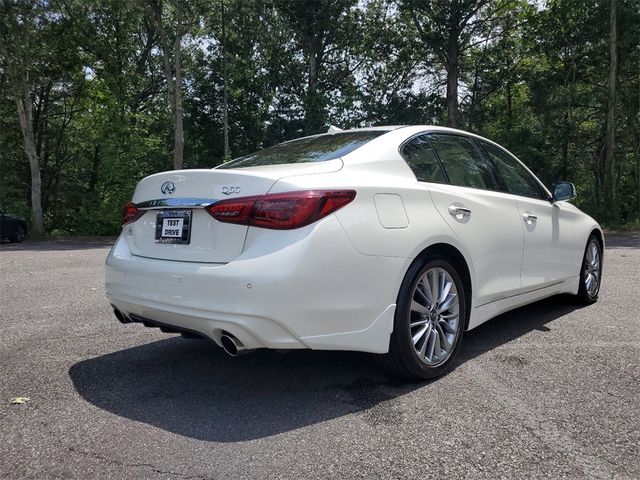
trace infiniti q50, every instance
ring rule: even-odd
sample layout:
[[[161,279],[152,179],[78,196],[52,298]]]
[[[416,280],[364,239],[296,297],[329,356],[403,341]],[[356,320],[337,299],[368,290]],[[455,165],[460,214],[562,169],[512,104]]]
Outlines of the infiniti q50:
[[[360,351],[374,353],[381,364],[396,375],[420,379],[436,377],[449,370],[464,334],[498,314],[552,295],[568,293],[587,303],[597,301],[601,280],[604,237],[598,224],[569,202],[576,196],[572,183],[560,182],[550,191],[516,157],[492,141],[466,132],[433,126],[403,126],[347,130],[307,137],[270,147],[210,169],[170,171],[149,176],[139,181],[131,202],[123,207],[122,232],[107,258],[106,292],[120,322],[138,322],[167,331],[207,337],[233,356],[256,348]]]

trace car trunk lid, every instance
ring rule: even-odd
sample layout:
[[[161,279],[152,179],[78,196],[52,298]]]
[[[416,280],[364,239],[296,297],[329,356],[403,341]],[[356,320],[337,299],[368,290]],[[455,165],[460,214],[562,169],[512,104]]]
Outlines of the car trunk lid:
[[[141,180],[135,190],[132,202],[144,210],[144,214],[134,222],[124,225],[124,233],[133,255],[165,260],[217,263],[228,263],[242,253],[248,226],[218,222],[205,211],[204,207],[223,199],[266,194],[275,183],[284,177],[336,171],[342,167],[342,161],[337,159],[318,163],[293,164],[223,170],[215,169],[202,169],[171,171],[152,175]]]

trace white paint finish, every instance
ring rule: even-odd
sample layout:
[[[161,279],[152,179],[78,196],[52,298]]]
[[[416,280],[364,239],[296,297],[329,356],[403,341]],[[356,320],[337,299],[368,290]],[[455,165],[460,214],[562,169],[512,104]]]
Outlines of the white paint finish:
[[[522,287],[527,290],[559,279],[577,275],[579,271],[575,259],[575,214],[565,207],[569,204],[561,202],[553,204],[547,201],[518,197],[517,201],[524,234],[524,255],[522,267]]]
[[[402,199],[398,194],[379,193],[374,195],[374,202],[380,223],[385,229],[394,229],[407,228],[409,224],[409,220],[406,213]]]
[[[137,203],[160,199],[210,199],[211,203],[218,200],[265,194],[280,177],[287,176],[299,176],[339,171],[343,165],[340,159],[325,162],[279,165],[258,168],[254,167],[234,170],[204,169],[173,171],[152,175],[142,180],[136,188],[132,202]],[[128,238],[130,250],[136,255],[152,258],[183,261],[225,263],[231,261],[240,255],[248,227],[218,222],[201,208],[194,208],[193,213],[190,244],[159,244],[155,242],[156,210],[149,210],[137,221],[127,226],[131,233]],[[176,187],[172,194],[162,194],[161,189],[162,183],[172,181]]]
[[[577,285],[576,277],[574,277],[549,286],[522,293],[518,295],[509,296],[474,308],[469,324],[469,330],[478,326],[496,316],[511,310],[557,294],[566,293],[577,294]]]
[[[397,151],[403,141],[423,131],[451,131],[443,128],[419,126],[394,129],[340,159],[327,162],[227,170],[191,170],[152,175],[139,183],[133,202],[162,198],[159,185],[168,180],[177,183],[173,196],[222,198],[218,191],[224,186],[239,186],[241,191],[223,198],[310,189],[355,189],[358,195],[350,204],[318,222],[296,230],[280,231],[218,223],[201,210],[195,210],[191,245],[159,245],[151,242],[155,218],[152,212],[126,227],[107,259],[106,286],[109,300],[121,309],[174,325],[195,329],[218,341],[221,330],[229,331],[249,347],[339,349],[386,353],[399,289],[409,265],[423,250],[445,244],[459,250],[469,270],[473,293],[469,325],[471,329],[498,314],[555,293],[577,293],[581,259],[589,234],[599,227],[595,221],[567,202],[555,204],[499,193],[445,185],[419,183]],[[522,213],[538,216],[536,227],[527,229]],[[449,213],[451,205],[470,209],[470,216]]]
[[[155,242],[156,216],[159,210],[149,210],[139,219],[125,228],[133,233],[126,236],[131,252],[137,256],[170,260],[217,263],[226,263],[240,255],[248,227],[218,222],[201,208],[192,209],[191,239],[189,244],[163,244]]]
[[[476,278],[482,280],[475,283],[475,303],[481,305],[506,295],[517,294],[521,289],[520,278],[523,247],[523,238],[521,222],[518,212],[515,198],[500,193],[446,185],[430,184],[428,189],[439,213],[454,233],[461,243],[465,245],[474,267]],[[451,213],[453,208],[469,209],[471,213]]]
[[[254,338],[251,345],[273,348],[302,348],[308,345],[304,338],[320,336],[319,342],[338,349],[348,348],[345,339],[361,336],[362,340],[354,343],[353,349],[381,352],[386,350],[389,340],[375,333],[391,328],[390,324],[379,324],[378,318],[395,302],[398,289],[408,265],[405,259],[361,255],[352,248],[335,216],[330,216],[315,224],[295,230],[283,231],[249,228],[244,252],[232,262],[225,264],[175,262],[137,257],[131,254],[122,234],[109,255],[106,268],[107,295],[111,303],[127,312],[152,314],[154,319],[201,331],[214,339],[220,329]],[[260,330],[258,325],[276,325]],[[166,311],[171,315],[160,315],[158,311]],[[230,325],[234,325],[241,330],[237,332]],[[290,333],[283,337],[282,329]]]
[[[315,349],[336,350],[361,350],[368,351],[372,353],[388,353],[388,339],[393,330],[393,324],[396,305],[390,305],[370,326],[362,330],[337,334],[322,335],[303,337],[302,341],[311,348]],[[376,351],[371,349],[376,347]]]

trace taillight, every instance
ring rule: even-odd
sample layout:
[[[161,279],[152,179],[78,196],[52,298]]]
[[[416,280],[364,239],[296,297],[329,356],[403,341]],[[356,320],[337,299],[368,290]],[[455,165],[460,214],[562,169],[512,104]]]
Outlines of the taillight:
[[[247,197],[243,197],[221,201],[218,202],[206,207],[206,211],[216,219],[221,222],[248,225],[250,220],[254,203],[260,196],[249,196]]]
[[[121,221],[122,225],[136,221],[139,217],[143,215],[144,211],[137,208],[135,204],[130,202],[123,206],[122,213]]]
[[[313,190],[271,194],[260,196],[243,197],[221,201],[206,207],[207,212],[220,222],[239,224],[271,229],[294,229],[308,225],[336,211],[349,203],[355,198],[356,194],[355,190],[324,191]]]

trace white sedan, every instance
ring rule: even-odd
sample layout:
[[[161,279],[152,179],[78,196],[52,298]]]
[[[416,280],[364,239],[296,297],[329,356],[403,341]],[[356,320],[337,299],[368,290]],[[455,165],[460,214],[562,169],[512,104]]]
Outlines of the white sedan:
[[[494,142],[463,131],[431,126],[404,126],[348,130],[308,137],[280,144],[231,161],[213,169],[172,171],[148,176],[138,183],[132,201],[123,207],[123,231],[107,257],[106,290],[118,320],[211,339],[232,356],[258,348],[362,351],[375,353],[381,364],[397,375],[418,379],[438,377],[449,369],[465,332],[504,312],[555,294],[569,293],[588,303],[597,301],[601,278],[604,237],[598,223],[568,202],[576,196],[574,186],[560,181],[551,193],[518,159]]]

